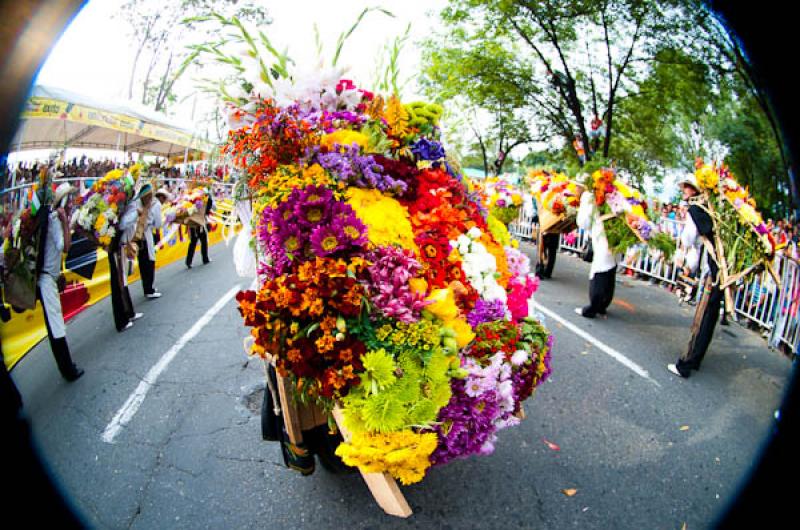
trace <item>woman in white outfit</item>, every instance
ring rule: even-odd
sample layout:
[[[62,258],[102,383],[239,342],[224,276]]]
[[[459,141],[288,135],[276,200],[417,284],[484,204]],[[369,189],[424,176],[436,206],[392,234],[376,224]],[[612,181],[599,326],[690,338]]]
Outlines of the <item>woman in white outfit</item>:
[[[70,205],[70,197],[77,189],[67,183],[62,183],[57,189],[54,196],[53,208],[47,215],[47,222],[42,225],[43,237],[40,251],[43,255],[38,278],[38,294],[42,304],[51,349],[62,377],[71,382],[76,380],[85,372],[73,363],[66,339],[66,333],[57,281],[62,271],[62,254],[68,251],[71,245],[71,236],[68,222]]]

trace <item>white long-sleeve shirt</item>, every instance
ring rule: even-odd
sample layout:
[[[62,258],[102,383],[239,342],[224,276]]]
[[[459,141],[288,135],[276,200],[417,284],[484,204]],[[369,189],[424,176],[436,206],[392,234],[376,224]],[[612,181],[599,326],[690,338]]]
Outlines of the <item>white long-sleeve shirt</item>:
[[[584,230],[590,230],[594,256],[591,264],[589,278],[593,278],[596,273],[601,273],[610,270],[617,265],[617,257],[610,252],[602,221],[601,222],[599,212],[595,205],[594,194],[587,191],[582,194],[579,209],[577,215],[576,223],[578,227]]]
[[[135,231],[138,218],[138,209],[141,208],[141,204],[140,200],[136,200],[130,202],[126,207],[120,219],[118,228],[121,233],[121,243],[124,244],[132,240]]]
[[[148,214],[148,220],[145,228],[144,237],[148,252],[148,256],[151,261],[155,261],[156,257],[155,247],[153,239],[153,230],[162,227],[161,202],[156,199],[153,199]]]
[[[699,262],[701,243],[697,228],[691,217],[687,215],[683,229],[680,235],[680,241],[685,250],[685,265],[693,272],[697,269]]]
[[[64,247],[64,236],[62,223],[58,216],[57,211],[51,211],[49,215],[49,219],[46,237],[44,247],[44,256],[42,268],[42,272],[48,274],[54,278],[58,278],[62,271],[62,255]]]

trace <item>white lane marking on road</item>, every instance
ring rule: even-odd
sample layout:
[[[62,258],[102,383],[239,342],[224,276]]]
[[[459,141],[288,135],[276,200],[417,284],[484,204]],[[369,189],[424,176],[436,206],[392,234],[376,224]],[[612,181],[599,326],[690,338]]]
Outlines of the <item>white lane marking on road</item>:
[[[240,290],[240,286],[236,285],[225,294],[171,347],[147,373],[137,387],[124,404],[117,412],[102,434],[102,440],[111,444],[119,432],[135,415],[150,389],[155,383],[160,375],[185,345],[201,331],[212,319],[236,294]]]
[[[574,333],[591,343],[621,364],[635,373],[656,385],[656,386],[661,387],[659,383],[650,377],[648,371],[644,369],[621,353],[607,345],[581,329],[540,304],[534,301],[535,308],[551,318],[557,321]]]

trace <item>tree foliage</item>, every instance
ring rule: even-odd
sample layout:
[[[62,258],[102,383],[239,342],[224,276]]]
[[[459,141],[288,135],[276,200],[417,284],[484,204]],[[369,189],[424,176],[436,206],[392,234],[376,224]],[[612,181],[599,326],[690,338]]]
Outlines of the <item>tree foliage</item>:
[[[180,0],[167,2],[152,0],[128,0],[122,7],[120,17],[129,23],[135,46],[134,59],[132,64],[128,87],[128,99],[137,99],[146,106],[158,111],[166,111],[170,105],[177,101],[176,84],[184,75],[192,62],[187,60],[192,52],[186,48],[186,44],[199,39],[196,25],[185,21],[193,16],[215,10],[262,26],[271,22],[264,7],[258,5],[252,0]],[[202,38],[209,38],[206,33]]]

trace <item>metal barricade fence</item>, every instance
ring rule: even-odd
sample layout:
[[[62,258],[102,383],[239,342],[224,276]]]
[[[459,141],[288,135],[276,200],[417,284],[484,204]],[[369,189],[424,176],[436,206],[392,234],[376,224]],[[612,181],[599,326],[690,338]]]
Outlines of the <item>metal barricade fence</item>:
[[[782,345],[796,353],[800,341],[800,264],[784,255],[778,255],[773,264],[781,279],[780,290],[767,272],[749,276],[747,280],[736,285],[733,293],[735,314],[754,323],[763,330],[771,332],[769,339],[770,346],[776,348]],[[626,257],[621,266],[648,277],[675,286],[682,269],[676,263],[667,261],[657,254],[643,246],[637,246]],[[583,252],[589,232],[579,229],[561,236],[560,249],[569,252]],[[520,217],[508,226],[512,235],[521,239],[531,239],[535,231],[532,215],[525,216],[522,211]],[[680,243],[680,236],[685,223],[674,219],[663,219],[659,224],[662,231],[668,233]],[[702,296],[704,280],[708,273],[707,256],[703,251],[703,258],[698,268],[699,287],[696,292],[696,301]]]
[[[534,232],[534,216],[532,212],[526,212],[526,208],[521,208],[518,218],[510,223],[508,228],[511,235],[519,240],[532,240]]]

